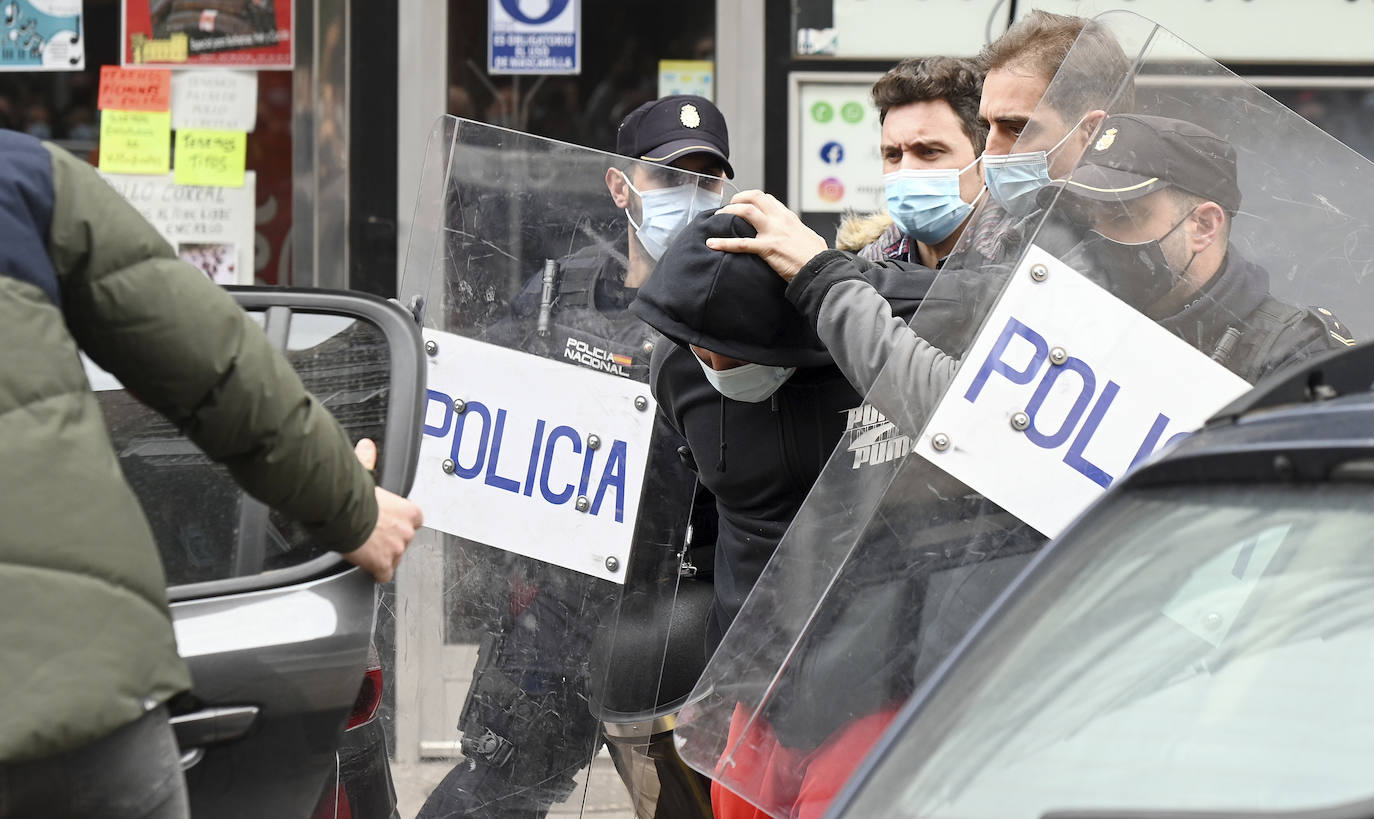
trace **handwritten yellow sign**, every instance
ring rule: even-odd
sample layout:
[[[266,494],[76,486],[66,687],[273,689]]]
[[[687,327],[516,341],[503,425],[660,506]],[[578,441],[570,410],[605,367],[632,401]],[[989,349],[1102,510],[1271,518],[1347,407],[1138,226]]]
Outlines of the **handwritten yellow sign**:
[[[242,132],[198,129],[179,129],[176,136],[176,155],[174,173],[174,184],[222,187],[242,187],[245,179],[246,145],[246,133]]]
[[[99,148],[99,168],[110,173],[149,174],[166,174],[170,167],[171,141],[170,112],[107,110],[101,112],[101,140]]]

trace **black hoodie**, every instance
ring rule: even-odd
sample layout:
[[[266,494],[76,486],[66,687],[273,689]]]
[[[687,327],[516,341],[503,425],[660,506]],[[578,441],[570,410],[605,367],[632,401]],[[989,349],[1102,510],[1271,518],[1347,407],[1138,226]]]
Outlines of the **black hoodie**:
[[[737,614],[845,429],[847,412],[863,402],[833,363],[808,321],[785,299],[785,282],[755,255],[715,252],[704,246],[707,237],[754,236],[753,229],[741,219],[727,215],[706,215],[695,220],[673,241],[630,309],[667,337],[655,351],[650,364],[650,386],[664,417],[687,441],[703,486],[715,495],[719,521],[715,558],[715,597],[712,621],[707,629],[708,653],[713,650]],[[707,381],[699,360],[688,344],[752,363],[798,368],[769,399],[753,404],[725,398]],[[896,314],[910,319],[936,272],[918,265],[890,263],[871,267],[867,277],[890,301]]]

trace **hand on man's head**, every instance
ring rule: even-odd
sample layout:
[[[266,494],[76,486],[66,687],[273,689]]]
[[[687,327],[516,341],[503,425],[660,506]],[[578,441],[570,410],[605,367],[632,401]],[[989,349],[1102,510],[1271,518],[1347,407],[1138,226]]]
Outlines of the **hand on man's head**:
[[[774,197],[759,190],[748,190],[735,195],[729,204],[716,212],[738,216],[748,222],[757,232],[756,237],[728,237],[707,239],[707,246],[714,250],[738,253],[753,253],[762,259],[786,281],[791,281],[806,263],[829,247],[824,239],[804,224],[799,217]]]

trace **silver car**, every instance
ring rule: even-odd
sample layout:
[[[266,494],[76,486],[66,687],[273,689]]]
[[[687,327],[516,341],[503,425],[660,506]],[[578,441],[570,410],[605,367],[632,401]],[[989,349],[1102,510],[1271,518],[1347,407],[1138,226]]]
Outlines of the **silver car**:
[[[194,689],[170,703],[195,817],[393,816],[395,805],[381,727],[374,717],[381,700],[380,665],[372,645],[379,590],[371,577],[311,540],[304,530],[243,493],[224,468],[212,462],[165,420],[100,372],[91,373],[125,474],[138,494],[160,545],[179,650],[192,670]],[[413,478],[423,383],[419,330],[406,311],[367,294],[235,287],[234,295],[290,360],[308,388],[335,414],[354,440],[368,436],[379,443],[378,482],[387,489],[405,495]]]

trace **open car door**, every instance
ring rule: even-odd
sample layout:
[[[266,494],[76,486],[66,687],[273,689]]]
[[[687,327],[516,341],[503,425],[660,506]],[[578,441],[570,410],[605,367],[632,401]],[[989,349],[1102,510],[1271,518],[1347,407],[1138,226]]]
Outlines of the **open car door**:
[[[308,816],[338,770],[336,753],[347,719],[362,686],[376,614],[377,587],[372,577],[312,540],[297,526],[241,491],[224,468],[214,463],[161,416],[143,405],[110,376],[87,365],[123,469],[142,504],[160,546],[179,651],[193,672],[193,691],[170,704],[195,817]],[[377,483],[396,494],[407,495],[416,465],[423,376],[420,332],[411,316],[396,305],[365,294],[250,287],[230,290],[290,361],[306,385],[338,419],[354,441],[368,437],[378,444]]]

